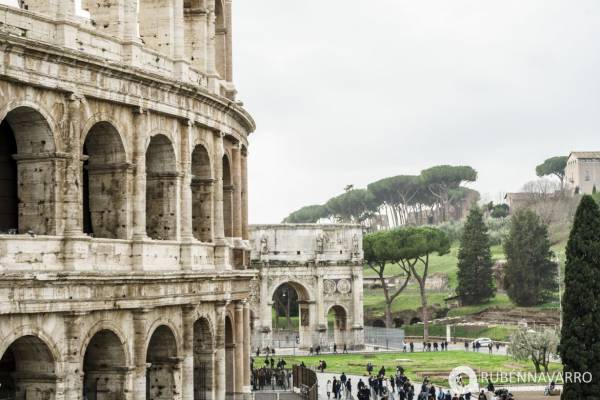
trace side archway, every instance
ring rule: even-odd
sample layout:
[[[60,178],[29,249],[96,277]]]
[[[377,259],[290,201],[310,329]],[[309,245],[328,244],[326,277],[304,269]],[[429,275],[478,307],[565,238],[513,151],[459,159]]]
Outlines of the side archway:
[[[117,398],[120,394],[125,392],[127,373],[127,358],[124,344],[116,333],[108,329],[102,329],[95,333],[87,345],[84,355],[83,366],[83,391],[86,399],[91,400],[99,400],[107,398]]]
[[[176,337],[172,329],[166,325],[159,325],[153,332],[150,338],[147,349],[146,356],[147,369],[146,374],[146,383],[147,399],[174,399],[181,389],[180,378],[180,368],[178,354],[178,347]]]
[[[173,144],[167,136],[161,133],[151,137],[146,153],[146,225],[147,235],[154,240],[175,240],[177,236],[177,212],[178,176],[176,158]]]
[[[102,121],[94,124],[86,135],[83,147],[84,160],[83,173],[83,224],[84,232],[101,238],[118,239],[127,239],[129,223],[128,218],[128,183],[132,178],[132,170],[126,160],[126,153],[121,136],[115,126],[108,122]]]
[[[29,393],[35,393],[42,398],[54,400],[57,392],[57,361],[47,343],[35,335],[26,335],[18,338],[9,345],[0,358],[0,398],[16,399]]]
[[[342,305],[334,305],[327,311],[328,331],[328,337],[330,342],[338,347],[342,347],[347,345],[347,337],[346,339],[348,324],[348,312]]]
[[[199,144],[195,147],[191,157],[192,161],[192,180],[191,184],[192,198],[192,224],[194,237],[203,242],[211,242],[213,234],[213,197],[214,183],[211,160],[208,152],[205,146]]]
[[[0,232],[26,233],[33,232],[40,235],[55,234],[58,228],[59,212],[56,206],[57,193],[61,190],[55,178],[58,168],[65,165],[65,158],[57,158],[55,140],[51,125],[41,112],[30,106],[19,106],[7,112],[0,124]]]

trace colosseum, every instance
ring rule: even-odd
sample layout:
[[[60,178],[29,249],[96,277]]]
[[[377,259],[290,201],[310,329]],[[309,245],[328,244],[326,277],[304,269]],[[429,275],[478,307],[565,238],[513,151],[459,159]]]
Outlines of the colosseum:
[[[232,76],[231,0],[0,0],[0,12],[0,210],[0,399],[33,400],[209,399],[242,398],[249,394],[250,334],[249,288],[257,273],[249,267],[247,192],[247,138],[256,126],[237,98]]]

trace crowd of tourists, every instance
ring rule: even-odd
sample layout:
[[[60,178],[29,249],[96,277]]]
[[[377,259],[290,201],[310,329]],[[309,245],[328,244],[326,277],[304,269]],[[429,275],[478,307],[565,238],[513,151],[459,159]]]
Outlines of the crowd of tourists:
[[[264,359],[263,365],[255,365],[255,359],[251,357],[251,383],[253,391],[272,390],[289,390],[292,382],[292,375],[290,370],[286,368],[286,362],[282,357],[276,362],[270,350],[269,351]],[[257,354],[260,354],[260,350],[257,350]]]

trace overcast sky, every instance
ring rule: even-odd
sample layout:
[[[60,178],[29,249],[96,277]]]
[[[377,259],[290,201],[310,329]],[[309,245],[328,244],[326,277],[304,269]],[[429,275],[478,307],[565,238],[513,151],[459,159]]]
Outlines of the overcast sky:
[[[362,187],[376,179],[399,174],[418,174],[422,169],[439,164],[468,164],[480,172],[477,183],[470,185],[488,199],[497,199],[502,192],[517,190],[526,182],[535,178],[535,166],[549,156],[567,154],[572,150],[600,150],[600,1],[546,0],[459,1],[451,0],[238,0],[234,2],[234,68],[239,97],[257,121],[258,129],[250,138],[250,223],[280,222],[289,212],[307,204],[319,204],[342,192],[347,183]]]

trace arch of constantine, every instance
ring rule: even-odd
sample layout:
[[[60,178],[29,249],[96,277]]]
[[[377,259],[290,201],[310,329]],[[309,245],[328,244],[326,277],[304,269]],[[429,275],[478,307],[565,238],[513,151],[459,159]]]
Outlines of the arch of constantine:
[[[336,343],[340,352],[345,344],[348,349],[360,349],[364,347],[363,304],[363,274],[362,231],[360,226],[344,224],[283,224],[279,225],[251,225],[252,266],[259,271],[258,280],[253,281],[250,303],[253,332],[253,346],[274,346],[276,330],[273,326],[273,308],[276,291],[284,285],[291,287],[297,294],[299,311],[298,336],[298,347],[305,349],[318,346],[329,349]]]
[[[0,6],[0,172],[0,398],[59,400],[225,399],[229,395],[242,396],[249,392],[250,317],[249,288],[257,272],[250,268],[247,199],[247,161],[248,135],[255,130],[254,121],[237,100],[232,78],[231,0],[24,0]]]

